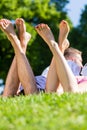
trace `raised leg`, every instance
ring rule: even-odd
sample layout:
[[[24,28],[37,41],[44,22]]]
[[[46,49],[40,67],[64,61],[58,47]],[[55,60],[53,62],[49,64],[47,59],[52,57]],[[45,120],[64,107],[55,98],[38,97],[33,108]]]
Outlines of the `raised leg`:
[[[67,25],[66,20],[65,22],[64,20],[60,22],[59,26],[59,30],[58,43],[59,48],[63,54],[64,56],[64,51],[68,48],[70,44],[67,38],[68,36],[68,34],[70,30],[69,26],[67,26],[68,32],[67,30],[67,34],[63,37],[64,30],[63,27],[66,23]],[[64,91],[62,86],[61,85],[60,83],[57,89],[57,93],[60,94],[62,94]],[[56,71],[55,71],[56,73],[58,72]],[[55,69],[56,69],[56,68],[55,67]]]
[[[17,67],[16,58],[15,56],[13,60],[6,79],[5,87],[4,91],[3,96],[11,96],[16,95],[17,90],[20,82],[19,80]],[[16,23],[19,35],[19,38],[21,42],[21,46],[23,49],[25,53],[26,51],[27,45],[31,37],[31,35],[30,34],[26,32],[26,28],[24,22],[24,20],[20,18],[16,20]]]
[[[16,58],[15,56],[13,60],[10,68],[6,79],[5,88],[3,94],[3,96],[7,96],[5,97],[16,95],[17,90],[19,85],[19,80],[17,70]],[[5,30],[2,28],[6,28],[4,26],[7,26],[7,22],[9,22],[4,19],[3,19],[1,20],[0,21],[0,27],[2,30],[3,31]],[[3,24],[4,21],[4,25]]]
[[[18,30],[19,34],[19,38],[21,42],[22,50],[23,48],[24,53],[26,53],[27,44],[31,37],[31,35],[27,32],[26,31],[26,27],[24,23],[24,20],[20,18],[17,18],[16,21],[16,26]],[[29,72],[30,70],[29,75],[31,79],[32,76],[33,79],[33,81],[35,85],[34,85],[36,90],[33,91],[37,92],[36,83],[35,81],[33,72],[29,63],[29,67],[28,65],[29,69]],[[28,89],[24,88],[25,94],[27,94],[27,90]],[[32,89],[31,92],[33,90],[33,86],[31,89]],[[32,79],[30,80],[31,82],[32,80]],[[22,83],[23,87],[24,87],[24,86]]]
[[[52,92],[57,91],[59,95],[62,91],[63,93],[63,88],[61,88],[61,84],[59,82],[57,75],[56,66],[55,62],[55,58],[53,56],[52,61],[53,62],[51,62],[48,74],[47,81],[47,85],[45,85],[49,87],[47,88],[46,86],[46,91],[48,92]],[[67,49],[69,46],[69,41],[66,39],[68,35],[69,29],[68,30],[66,38],[62,38],[62,24],[65,24],[65,21],[63,21],[60,23],[59,30],[60,28],[59,33],[59,43],[58,44],[60,49],[63,54],[66,48]],[[50,81],[53,81],[51,84]],[[54,77],[54,79],[52,78]],[[55,82],[55,86],[54,84]],[[52,76],[53,74],[53,77]],[[54,86],[56,87],[53,87]]]
[[[47,78],[46,87],[46,92],[51,92],[49,93],[54,92],[56,92],[57,88],[57,87],[59,84],[59,80],[57,76],[56,68],[55,61],[54,57],[53,57],[50,65]],[[46,26],[47,29],[48,27],[49,32],[50,33],[46,35],[49,37],[51,35],[54,39],[52,32],[51,34],[50,29],[47,25],[44,26],[44,24],[39,24],[39,25],[35,27],[36,31],[40,34],[40,28],[43,28],[45,31],[45,26]],[[50,82],[51,81],[53,82]]]

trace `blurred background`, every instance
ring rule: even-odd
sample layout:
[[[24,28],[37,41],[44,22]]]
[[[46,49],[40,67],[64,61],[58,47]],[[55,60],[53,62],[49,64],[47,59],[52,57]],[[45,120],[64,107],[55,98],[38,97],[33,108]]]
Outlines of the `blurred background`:
[[[0,19],[5,18],[11,20],[15,28],[15,19],[20,17],[24,19],[26,24],[27,30],[30,34],[31,32],[32,37],[28,45],[27,52],[26,54],[31,65],[35,75],[40,75],[45,68],[46,67],[49,65],[52,57],[52,55],[48,47],[38,34],[36,32],[34,28],[34,26],[40,23],[45,23],[49,25],[52,30],[53,33],[56,41],[58,41],[59,28],[58,27],[61,20],[63,20],[63,19],[68,21],[71,29],[68,38],[71,44],[71,46],[76,48],[83,52],[83,64],[85,64],[87,60],[87,47],[86,49],[87,43],[87,2],[84,0],[80,0],[76,1],[72,0],[13,0],[15,1],[9,0],[2,0],[0,3]],[[11,63],[14,56],[14,52],[12,47],[9,41],[2,31],[0,29],[0,80],[0,92],[2,92],[2,88],[4,87],[5,80]],[[15,30],[16,32],[16,27]]]

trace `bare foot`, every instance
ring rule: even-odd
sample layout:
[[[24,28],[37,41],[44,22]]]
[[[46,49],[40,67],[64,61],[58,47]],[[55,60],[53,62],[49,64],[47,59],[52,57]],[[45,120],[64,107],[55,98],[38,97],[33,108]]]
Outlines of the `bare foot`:
[[[20,38],[21,44],[21,45],[24,51],[26,51],[27,45],[31,37],[31,33],[30,35],[27,31],[26,33],[26,27],[23,19],[21,18],[17,18],[16,21],[16,26],[18,30],[19,40]]]
[[[51,42],[51,45],[55,40],[54,41],[54,37],[50,29],[47,24],[42,24],[44,23],[37,25],[35,28],[37,32],[49,46]]]
[[[60,50],[64,53],[65,49],[67,49],[68,48],[70,43],[69,44],[68,38],[67,40],[68,34],[70,29],[68,24],[67,21],[62,20],[59,26],[59,30],[60,28],[59,33],[59,46]]]
[[[5,33],[9,40],[13,42],[14,38],[13,40],[13,37],[16,36],[13,25],[12,25],[11,21],[10,21],[6,19],[1,19],[0,22],[0,29]]]
[[[12,45],[15,51],[15,53],[19,51],[19,49],[22,53],[23,51],[20,45],[20,42],[16,34],[13,26],[10,20],[5,19],[1,19],[0,22],[0,26],[1,30],[5,33]]]

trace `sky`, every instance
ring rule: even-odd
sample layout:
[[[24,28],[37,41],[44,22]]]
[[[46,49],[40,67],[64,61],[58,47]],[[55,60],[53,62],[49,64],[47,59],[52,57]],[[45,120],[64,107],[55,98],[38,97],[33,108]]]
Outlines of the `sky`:
[[[70,18],[72,22],[75,27],[79,24],[80,15],[82,11],[83,10],[85,5],[87,4],[87,0],[70,0],[70,3],[66,6],[68,10],[68,15]]]

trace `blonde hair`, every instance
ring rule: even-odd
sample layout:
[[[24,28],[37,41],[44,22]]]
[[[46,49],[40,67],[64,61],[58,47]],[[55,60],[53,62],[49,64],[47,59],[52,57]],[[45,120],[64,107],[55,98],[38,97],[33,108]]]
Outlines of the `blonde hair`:
[[[70,47],[66,49],[64,53],[65,58],[69,58],[70,56],[74,56],[78,54],[81,56],[82,56],[82,52],[79,50],[72,47]]]

